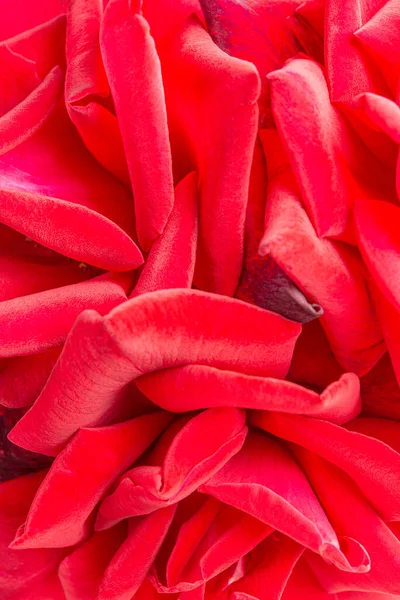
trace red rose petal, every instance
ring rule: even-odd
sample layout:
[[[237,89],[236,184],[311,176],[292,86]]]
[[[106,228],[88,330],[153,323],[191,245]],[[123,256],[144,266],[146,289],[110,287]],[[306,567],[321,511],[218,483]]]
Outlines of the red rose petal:
[[[304,447],[339,467],[349,475],[357,484],[364,495],[385,520],[395,521],[400,519],[400,455],[385,444],[369,436],[357,432],[357,419],[348,425],[351,429],[354,422],[355,431],[351,432],[334,424],[326,422],[299,416],[259,412],[252,415],[252,423],[274,435]],[[394,424],[398,433],[400,433],[400,424]]]
[[[331,523],[343,536],[355,539],[365,548],[370,558],[370,571],[348,573],[341,571],[323,561],[311,553],[307,553],[307,559],[322,585],[330,594],[334,593],[355,590],[368,592],[375,591],[397,594],[400,592],[400,542],[363,496],[358,488],[347,475],[334,466],[313,454],[298,447],[294,450],[296,458],[304,468],[308,478],[320,500]]]
[[[365,269],[356,252],[349,246],[318,237],[315,232],[300,202],[297,188],[290,172],[283,171],[275,183],[275,192],[270,195],[266,213],[266,231],[259,250],[262,255],[269,254],[305,293],[310,298],[321,306],[325,312],[319,319],[330,342],[331,347],[337,359],[344,369],[362,374],[368,371],[381,357],[385,351],[379,324],[366,288]]]
[[[117,117],[120,126],[134,195],[136,222],[139,241],[144,250],[148,251],[155,240],[163,231],[174,203],[171,153],[169,143],[166,111],[160,64],[147,22],[141,15],[136,13],[134,5],[122,0],[110,0],[106,6],[101,27],[101,52],[116,108]]]
[[[175,172],[177,179],[194,169],[198,172],[200,185],[199,242],[195,279],[196,286],[205,290],[233,296],[237,286],[242,265],[245,217],[251,164],[258,123],[258,101],[260,82],[256,68],[251,63],[231,57],[217,47],[202,25],[198,3],[190,2],[178,3],[167,0],[145,2],[144,12],[156,42],[162,68]]]
[[[90,538],[81,545],[64,559],[59,566],[58,573],[66,599],[69,600],[94,600],[97,596],[99,586],[104,574],[104,571],[126,537],[127,531],[127,523],[123,523],[106,531],[93,533]]]
[[[368,562],[364,550],[355,542],[343,551],[339,545],[338,539],[304,474],[287,450],[276,440],[269,436],[253,433],[248,436],[241,451],[234,456],[225,466],[200,488],[201,491],[211,494],[220,500],[246,512],[275,528],[304,546],[320,554],[340,569],[351,572],[365,572],[368,568]],[[352,553],[357,555],[352,561]]]
[[[159,443],[162,456],[149,461],[151,466],[144,465],[133,468],[122,475],[114,491],[102,501],[97,517],[95,529],[103,529],[122,519],[149,513],[157,509],[173,504],[186,497],[224,465],[243,445],[247,432],[245,425],[245,412],[237,409],[223,408],[204,411],[186,423],[187,419],[183,418],[183,426],[165,449],[166,442],[163,437]],[[169,429],[164,436],[168,439],[171,435]],[[173,433],[180,421],[171,427]],[[154,451],[157,457],[157,446]]]
[[[144,295],[124,303],[122,310],[112,312],[104,319],[91,310],[79,317],[68,339],[60,358],[39,398],[10,434],[14,442],[23,447],[39,449],[44,454],[56,454],[80,427],[103,423],[118,402],[119,393],[127,383],[146,372],[192,363],[208,365],[223,369],[232,369],[252,375],[265,375],[280,378],[286,375],[295,342],[300,332],[300,326],[279,316],[236,300],[191,290],[167,290]],[[63,402],[66,396],[69,402],[68,411]]]
[[[12,0],[3,0],[2,7],[3,15],[7,17],[1,20],[0,31],[0,39],[4,40],[34,27],[49,20],[63,12],[62,2],[58,0],[43,0],[38,6],[30,5],[27,6],[25,0],[18,1]]]
[[[6,357],[38,353],[60,345],[63,343],[78,315],[88,307],[96,308],[103,313],[107,313],[118,304],[126,300],[126,292],[129,287],[131,279],[130,275],[115,275],[105,274],[90,280],[9,300],[0,303],[0,356]]]
[[[198,365],[191,365],[156,372],[138,378],[136,382],[139,389],[154,403],[164,409],[173,412],[182,412],[213,407],[230,406],[251,409],[306,414],[340,423],[350,419],[357,415],[361,408],[358,377],[352,374],[343,375],[339,381],[333,383],[320,395],[315,392],[288,381],[244,375],[239,373]]]
[[[162,289],[179,288],[191,288],[194,270],[197,244],[197,178],[195,173],[190,173],[176,187],[174,207],[162,234],[154,243],[151,249],[138,281],[130,297],[135,297],[141,294]]]
[[[172,418],[166,413],[154,413],[113,426],[97,429],[81,429],[73,440],[56,459],[51,467],[32,504],[25,523],[18,531],[12,545],[13,549],[26,548],[42,548],[71,546],[80,542],[85,538],[92,523],[91,514],[97,504],[111,484],[120,474],[139,458],[162,431]],[[74,490],[74,494],[64,494],[67,489]]]
[[[98,600],[130,600],[142,584],[145,577],[150,568],[167,533],[175,512],[175,505],[158,510],[150,515],[130,520],[130,532],[127,539],[117,552],[106,569],[99,591]]]

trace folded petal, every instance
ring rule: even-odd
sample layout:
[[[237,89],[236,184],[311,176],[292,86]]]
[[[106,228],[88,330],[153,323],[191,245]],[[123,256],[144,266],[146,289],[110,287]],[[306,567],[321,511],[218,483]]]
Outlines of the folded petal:
[[[122,523],[117,526],[102,532],[95,532],[82,544],[64,559],[59,566],[58,573],[66,599],[69,600],[96,600],[100,583],[104,575],[104,571],[119,548],[126,538],[127,534],[127,523]]]
[[[355,541],[344,541],[342,550],[336,535],[303,472],[285,448],[276,440],[271,437],[257,433],[250,433],[242,450],[238,453],[206,483],[199,490],[214,496],[220,500],[248,513],[295,540],[300,544],[318,553],[325,559],[344,571],[363,573],[369,570],[369,560],[363,548]]]
[[[43,353],[14,357],[7,359],[0,369],[0,404],[9,408],[19,408],[31,405],[39,395],[43,388],[61,352],[60,348],[54,348]]]
[[[105,274],[90,280],[45,291],[5,301],[0,303],[0,356],[6,357],[40,353],[51,348],[62,345],[77,317],[82,311],[89,307],[98,309],[104,314],[125,300],[131,279],[130,275],[115,275]]]
[[[144,250],[148,251],[155,240],[163,231],[173,206],[173,185],[171,152],[169,142],[166,110],[160,63],[148,24],[136,8],[134,3],[129,3],[125,0],[110,0],[106,6],[101,27],[101,51],[120,126],[134,195],[136,222],[139,241]]]
[[[104,576],[99,589],[98,600],[131,600],[135,593],[139,589],[159,550],[171,524],[175,511],[176,506],[170,506],[143,517],[139,517],[130,521],[130,530],[127,540],[123,543],[106,569]]]
[[[321,560],[317,556],[307,553],[307,559],[322,586],[331,594],[353,590],[358,591],[400,594],[400,542],[391,530],[378,515],[350,478],[336,467],[304,449],[297,446],[294,450],[296,458],[303,467],[331,523],[341,535],[355,539],[364,547],[370,558],[370,571],[348,573],[341,571]]]
[[[151,249],[138,281],[130,297],[135,297],[141,294],[162,289],[179,288],[191,288],[195,263],[197,244],[197,178],[195,173],[190,173],[176,186],[174,207],[170,215],[164,230],[160,237],[155,241]]]
[[[400,388],[388,353],[386,353],[375,367],[368,373],[360,379],[361,388],[361,392],[364,414],[371,416],[383,417],[400,421]]]
[[[247,432],[244,412],[234,408],[228,409],[208,409],[190,420],[186,416],[171,426],[154,450],[155,456],[150,455],[143,466],[135,467],[122,475],[113,492],[104,499],[97,514],[96,529],[103,529],[122,519],[152,512],[157,509],[173,504],[186,497],[206,481],[228,461],[243,445]]]
[[[124,303],[121,311],[113,311],[104,319],[94,312],[86,312],[78,318],[56,366],[39,398],[13,431],[12,436],[14,442],[21,446],[38,449],[45,454],[56,454],[80,427],[104,424],[121,397],[120,392],[130,381],[147,372],[188,364],[201,364],[256,375],[266,375],[279,378],[287,373],[295,342],[300,332],[300,326],[277,315],[233,299],[197,291],[167,290],[143,295]],[[64,402],[64,397],[68,397],[68,408]],[[45,432],[51,432],[51,440]]]
[[[270,255],[294,281],[307,296],[318,303],[325,312],[320,318],[320,322],[324,329],[336,358],[344,369],[362,374],[368,371],[381,357],[385,350],[379,325],[365,282],[365,267],[356,252],[349,246],[318,237],[300,203],[297,189],[290,172],[284,170],[276,181],[275,193],[270,195],[266,213],[266,230],[260,248],[260,253]]]
[[[365,194],[382,196],[387,189],[381,183],[384,176],[378,162],[366,149],[347,124],[336,108],[330,104],[329,92],[322,69],[317,63],[305,58],[298,58],[287,63],[282,69],[272,72],[268,77],[271,83],[272,107],[276,125],[288,152],[292,168],[300,188],[306,206],[318,236],[328,236],[347,240],[351,239],[350,212],[355,197]],[[380,177],[378,186],[377,177]]]
[[[245,219],[251,163],[257,130],[260,81],[256,68],[251,63],[229,56],[216,45],[202,24],[203,19],[198,2],[173,3],[168,0],[151,1],[144,4],[144,11],[156,43],[161,62],[175,172],[177,179],[194,169],[199,175],[199,245],[195,277],[196,286],[205,290],[233,296],[237,286],[242,266]]]
[[[362,432],[357,432],[357,420],[349,422],[349,428],[353,429],[353,423],[356,430],[349,431],[332,423],[294,415],[274,414],[266,412],[252,413],[252,423],[274,435],[304,447],[340,468],[352,478],[369,501],[385,520],[393,521],[400,520],[400,454],[382,441]],[[400,432],[400,424],[393,423],[398,436]]]
[[[358,378],[352,374],[343,375],[339,381],[333,383],[320,395],[313,391],[288,381],[246,375],[230,371],[197,365],[192,365],[160,371],[139,377],[136,383],[139,389],[155,404],[171,412],[182,412],[220,406],[228,406],[252,409],[305,414],[338,422],[349,420],[361,410]]]
[[[162,431],[172,418],[166,413],[154,413],[113,426],[95,429],[81,429],[72,441],[56,459],[51,467],[32,504],[25,523],[18,531],[11,547],[16,549],[23,548],[60,547],[71,546],[80,542],[86,537],[93,522],[92,512],[104,493],[118,476],[141,456]],[[74,495],[65,495],[65,489],[75,489]]]
[[[111,93],[103,65],[100,49],[100,25],[103,12],[102,3],[98,0],[69,0],[67,4],[67,32],[66,53],[67,61],[66,84],[66,104],[69,116],[77,128],[80,135],[87,148],[92,154],[103,166],[125,182],[129,184],[129,175],[125,157],[123,144],[117,120],[112,110],[112,104]]]

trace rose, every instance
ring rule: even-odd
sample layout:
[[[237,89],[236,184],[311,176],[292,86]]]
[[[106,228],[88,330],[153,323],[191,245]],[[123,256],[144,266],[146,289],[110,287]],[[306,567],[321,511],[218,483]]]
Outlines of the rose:
[[[396,28],[399,22],[392,2],[361,7],[336,2],[276,3],[213,0],[169,2],[110,0],[104,10],[93,0],[76,0],[68,4],[65,58],[63,10],[45,4],[37,11],[10,9],[3,38],[25,32],[1,44],[1,64],[8,83],[2,102],[1,210],[4,295],[0,304],[2,367],[0,374],[3,435],[15,424],[2,450],[3,479],[32,471],[0,485],[1,545],[0,588],[5,599],[222,599],[334,598],[340,600],[399,598],[399,451],[398,444],[397,273],[398,255],[395,163],[399,128]]]

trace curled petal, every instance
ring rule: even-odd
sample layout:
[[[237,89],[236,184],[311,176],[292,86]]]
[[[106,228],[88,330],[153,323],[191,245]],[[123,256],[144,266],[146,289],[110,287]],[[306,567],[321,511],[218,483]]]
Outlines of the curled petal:
[[[383,519],[392,521],[400,520],[400,454],[384,443],[370,435],[357,432],[357,419],[347,425],[352,429],[353,423],[355,431],[349,431],[344,428],[328,422],[293,415],[275,414],[264,412],[257,412],[252,414],[252,423],[269,432],[291,442],[304,447],[339,467],[349,475],[357,484],[365,496],[381,515]],[[393,423],[394,430],[400,433],[400,424]]]
[[[0,356],[6,357],[39,353],[54,347],[62,345],[77,317],[82,311],[89,307],[98,308],[101,312],[106,313],[117,305],[126,300],[126,292],[131,280],[130,275],[112,276],[106,274],[90,280],[9,300],[0,303]]]
[[[89,529],[92,524],[91,513],[107,489],[118,476],[141,456],[162,431],[172,418],[166,413],[154,413],[113,426],[95,429],[81,429],[72,441],[56,459],[52,465],[32,504],[25,523],[18,531],[11,546],[16,549],[24,548],[61,547],[77,544],[87,537]],[[74,489],[74,495],[65,495],[65,489]]]
[[[244,511],[259,519],[317,553],[340,569],[354,573],[366,573],[369,569],[369,559],[362,547],[355,541],[340,544],[336,535],[303,472],[288,452],[277,440],[258,433],[251,433],[247,438],[242,450],[238,453],[206,483],[199,490],[214,496],[220,500]]]
[[[171,152],[169,143],[167,119],[160,64],[148,23],[134,8],[135,3],[130,3],[126,0],[110,0],[106,6],[101,26],[101,51],[108,79],[112,92],[123,141],[134,195],[136,222],[139,241],[144,250],[148,251],[155,240],[163,231],[173,206],[173,185]]]
[[[14,442],[21,446],[38,449],[45,454],[55,455],[79,428],[104,423],[121,397],[120,393],[126,384],[146,372],[188,364],[203,364],[222,369],[232,369],[252,375],[266,375],[278,378],[286,376],[296,340],[300,332],[300,326],[277,315],[233,299],[191,290],[167,290],[143,295],[124,303],[120,311],[113,311],[104,319],[93,311],[86,311],[77,319],[58,362],[40,397],[11,433]],[[63,403],[67,396],[69,404],[67,409]]]
[[[197,178],[195,173],[190,173],[176,187],[174,207],[162,234],[154,243],[151,249],[138,281],[130,297],[135,297],[144,293],[163,289],[180,288],[191,288],[193,278],[197,245]]]
[[[158,406],[173,412],[182,412],[219,406],[228,406],[252,409],[305,414],[338,422],[349,420],[359,412],[361,407],[358,377],[352,374],[343,375],[339,381],[333,383],[320,395],[313,391],[288,381],[246,375],[239,373],[198,365],[192,365],[157,372],[142,376],[136,382],[139,389]]]
[[[234,408],[224,409],[208,409],[185,423],[186,417],[174,424],[160,441],[160,448],[156,447],[154,451],[155,457],[149,456],[149,466],[145,465],[134,468],[124,473],[114,491],[102,501],[97,517],[96,529],[108,527],[121,519],[149,513],[155,510],[175,503],[187,496],[223,466],[243,445],[247,432],[244,412]],[[174,434],[178,426],[182,427],[167,446],[169,439]],[[211,436],[203,432],[212,432]]]

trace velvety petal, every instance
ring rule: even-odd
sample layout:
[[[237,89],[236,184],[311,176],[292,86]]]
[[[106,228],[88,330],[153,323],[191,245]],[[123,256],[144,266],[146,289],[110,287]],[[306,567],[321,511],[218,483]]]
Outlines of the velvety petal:
[[[182,180],[176,188],[174,207],[162,234],[154,243],[151,249],[138,281],[130,297],[135,297],[141,294],[162,289],[179,288],[191,288],[194,270],[197,244],[197,178],[195,173],[191,173]]]
[[[45,384],[61,352],[60,348],[54,348],[43,353],[24,356],[18,356],[7,359],[0,369],[0,404],[6,407],[13,408],[18,408],[31,405],[39,395]]]
[[[310,553],[307,558],[323,587],[330,593],[354,590],[369,592],[373,591],[400,594],[400,542],[363,496],[357,487],[347,475],[334,466],[306,450],[295,447],[295,456],[301,463],[315,491],[324,507],[327,516],[337,532],[345,536],[351,536],[364,546],[370,558],[370,571],[362,573],[347,573],[338,570]]]
[[[284,592],[282,596],[282,600],[337,600],[337,597],[329,595],[321,586],[310,568],[304,558],[300,558],[296,565],[295,565]]]
[[[205,290],[233,296],[237,286],[242,266],[245,217],[251,164],[258,123],[258,109],[257,102],[260,90],[260,82],[256,68],[251,63],[231,57],[217,47],[202,25],[198,2],[175,3],[168,0],[150,0],[144,4],[144,12],[156,42],[162,68],[175,172],[177,179],[194,169],[198,172],[200,185],[199,244],[195,277],[195,286]],[[218,156],[218,169],[214,162]]]
[[[399,310],[386,295],[388,292],[387,282],[384,283],[385,287],[385,293],[383,293],[379,287],[370,281],[369,287],[372,298],[375,305],[391,360],[392,365],[398,382],[400,382],[400,348],[399,344],[400,326],[400,315]],[[394,288],[397,297],[396,284]]]
[[[234,2],[227,0],[200,0],[208,28],[216,44],[228,54],[255,64],[259,72],[262,84],[262,88],[259,101],[261,127],[271,123],[271,118],[268,87],[266,76],[269,72],[282,67],[286,60],[293,57],[301,51],[307,52],[316,36],[307,27],[304,21],[299,21],[295,11],[299,4],[299,0],[294,0],[283,2],[264,2],[260,0],[249,2]]]
[[[61,581],[66,600],[96,600],[99,586],[105,571],[109,563],[127,536],[127,523],[121,523],[120,525],[102,532],[96,532],[91,535],[89,539],[82,544],[62,561],[58,570],[58,574]]]
[[[296,10],[296,13],[306,19],[309,23],[318,33],[322,38],[324,35],[325,7],[325,0],[306,0],[300,4]]]
[[[32,504],[25,523],[18,531],[12,544],[13,548],[31,548],[71,546],[82,541],[86,537],[93,522],[91,515],[96,505],[114,480],[126,469],[138,459],[162,431],[172,418],[166,413],[154,413],[113,426],[95,429],[81,429],[61,454],[57,457],[49,471]],[[67,489],[75,490],[73,495],[64,494]]]
[[[170,506],[143,517],[139,517],[130,521],[130,531],[127,539],[121,546],[107,568],[99,589],[98,600],[130,600],[135,593],[140,587],[155,558],[160,547],[167,533],[175,512],[175,506]],[[139,547],[141,552],[136,552]]]
[[[98,0],[67,0],[67,41],[66,46],[67,64],[65,96],[68,113],[87,148],[103,166],[125,182],[129,184],[129,175],[125,157],[123,144],[117,119],[112,111],[111,93],[103,65],[100,49],[100,24],[103,11],[103,3]]]
[[[361,113],[363,117],[370,126],[383,132],[392,139],[396,144],[400,144],[400,108],[396,103],[389,99],[379,95],[370,93],[364,93],[354,98],[352,102],[352,106]]]
[[[168,290],[143,295],[124,303],[121,310],[114,310],[104,319],[94,312],[87,311],[80,316],[70,334],[60,358],[39,398],[13,431],[11,439],[20,446],[38,449],[45,454],[56,454],[80,427],[107,422],[107,417],[118,403],[119,393],[127,383],[146,372],[193,363],[207,365],[222,369],[231,369],[252,375],[266,375],[279,378],[287,373],[295,342],[300,332],[300,326],[274,314],[236,300],[196,291]],[[68,408],[64,404],[64,397],[68,397]]]
[[[278,441],[269,436],[253,432],[247,438],[242,450],[237,454],[199,490],[209,494],[248,513],[275,528],[304,546],[313,550],[340,569],[351,572],[364,573],[369,570],[369,558],[363,548],[356,541],[347,539],[342,541],[343,550],[334,532],[305,475],[289,453]]]
[[[136,382],[139,389],[158,406],[172,412],[182,412],[219,406],[228,406],[252,409],[304,414],[338,422],[349,420],[360,412],[361,406],[358,377],[352,374],[343,375],[339,381],[333,383],[320,395],[313,391],[288,381],[246,375],[230,371],[197,365],[190,365],[161,371],[142,376]]]
[[[351,240],[350,211],[355,198],[361,194],[367,194],[371,196],[384,197],[386,189],[382,182],[389,174],[380,170],[379,164],[346,124],[337,109],[330,103],[328,87],[321,67],[313,61],[303,58],[298,58],[289,62],[281,69],[270,74],[273,113],[278,130],[287,149],[291,164],[307,208],[318,236],[338,237],[346,241]]]
[[[344,428],[328,422],[294,415],[274,414],[266,412],[254,412],[251,420],[253,424],[279,437],[302,446],[332,463],[347,473],[357,484],[364,495],[385,520],[393,521],[400,520],[400,454],[384,443],[367,435],[357,432],[357,419],[349,424],[350,429],[355,423],[356,431],[349,431]],[[394,422],[398,435],[400,432],[400,424]]]
[[[0,572],[0,595],[7,600],[20,600],[28,596],[22,594],[18,596],[20,590],[26,585],[31,587],[42,578],[56,569],[59,562],[65,554],[65,550],[25,550],[19,551],[13,550],[8,547],[15,533],[17,527],[23,523],[31,502],[46,473],[43,471],[24,476],[5,483],[0,484],[0,513],[1,517],[0,540],[1,567]]]
[[[297,188],[289,171],[282,171],[275,183],[275,192],[269,196],[266,213],[266,231],[260,247],[260,253],[271,255],[307,296],[322,306],[324,313],[319,320],[326,333],[335,356],[344,369],[362,374],[368,371],[381,357],[385,351],[379,324],[369,297],[364,276],[365,268],[356,252],[352,248],[341,243],[319,238],[316,234],[300,202]]]
[[[121,261],[126,264],[120,270],[132,268],[132,260],[138,265],[141,261],[139,251],[127,234],[133,234],[134,226],[131,196],[128,189],[98,164],[91,156],[82,143],[74,127],[68,118],[64,106],[60,103],[37,133],[0,158],[0,186],[3,206],[0,215],[0,220],[35,240],[71,257],[89,263],[96,255],[100,258],[110,256],[117,270]],[[106,250],[100,242],[106,236],[110,241],[110,250]],[[98,263],[99,268],[110,268]],[[122,255],[127,252],[127,259]],[[83,251],[87,254],[86,260]]]
[[[254,597],[260,600],[281,600],[287,582],[294,567],[304,551],[302,547],[291,539],[284,536],[276,534],[268,537],[266,541],[258,548],[256,552],[261,554],[262,558],[261,562],[256,566],[247,574],[237,582],[232,585],[232,598],[235,600],[246,600]]]
[[[250,179],[249,196],[246,214],[245,237],[245,250],[242,274],[235,297],[280,314],[285,317],[303,323],[308,322],[322,315],[322,311],[319,306],[310,304],[294,283],[276,263],[271,257],[261,257],[258,251],[264,232],[264,223],[265,205],[267,197],[267,171],[269,180],[272,176],[270,160],[266,163],[261,143],[257,140],[254,153]]]
[[[173,206],[173,183],[171,154],[168,133],[167,119],[160,64],[148,24],[139,12],[138,2],[129,3],[125,0],[110,0],[106,6],[101,27],[101,51],[113,97],[120,126],[134,195],[136,222],[139,241],[144,250],[148,251],[154,241],[163,231]]]
[[[353,97],[363,92],[376,91],[383,92],[385,88],[379,71],[369,58],[354,42],[353,34],[373,17],[376,12],[383,6],[386,0],[361,0],[355,3],[350,0],[328,0],[326,4],[325,39],[325,52],[327,67],[327,75],[329,82],[331,98],[334,101],[351,101]]]
[[[234,408],[208,409],[190,420],[185,417],[173,425],[166,433],[154,450],[155,457],[150,456],[144,465],[133,468],[122,475],[113,492],[103,500],[97,514],[96,529],[103,529],[122,519],[149,513],[157,509],[173,504],[186,497],[206,481],[239,451],[243,445],[247,432],[244,411]]]
[[[31,94],[30,94],[20,103],[0,118],[0,133],[1,137],[0,150],[0,154],[4,154],[28,138],[39,130],[57,104],[61,96],[63,84],[63,76],[59,67],[55,67]]]
[[[389,0],[385,2],[379,0],[372,3],[376,8],[379,4],[380,9],[370,19],[363,23],[360,23],[359,28],[354,33],[355,38],[369,54],[373,59],[377,67],[382,73],[390,87],[396,100],[400,91],[398,87],[399,79],[400,50],[397,42],[400,31],[400,18],[397,0]],[[385,35],[381,35],[384,30]]]
[[[14,228],[18,231],[40,243],[75,260],[85,262],[106,270],[124,271],[136,268],[144,261],[138,248],[128,235],[112,221],[92,210],[74,203],[49,196],[18,190],[7,189],[3,187],[0,191],[1,206],[0,219],[3,223]],[[107,246],[104,245],[104,239],[108,240]],[[2,183],[7,186],[9,181]]]
[[[0,303],[0,356],[5,357],[39,353],[62,344],[67,336],[78,315],[85,309],[90,307],[97,308],[104,314],[126,299],[126,293],[131,281],[131,275],[115,275],[105,274],[93,279],[5,301]]]
[[[234,508],[219,502],[215,498],[197,494],[180,503],[166,540],[149,576],[154,585],[160,592],[171,593],[176,591],[187,592],[199,588],[207,581],[228,569],[240,560],[270,534],[272,530],[269,526]]]

